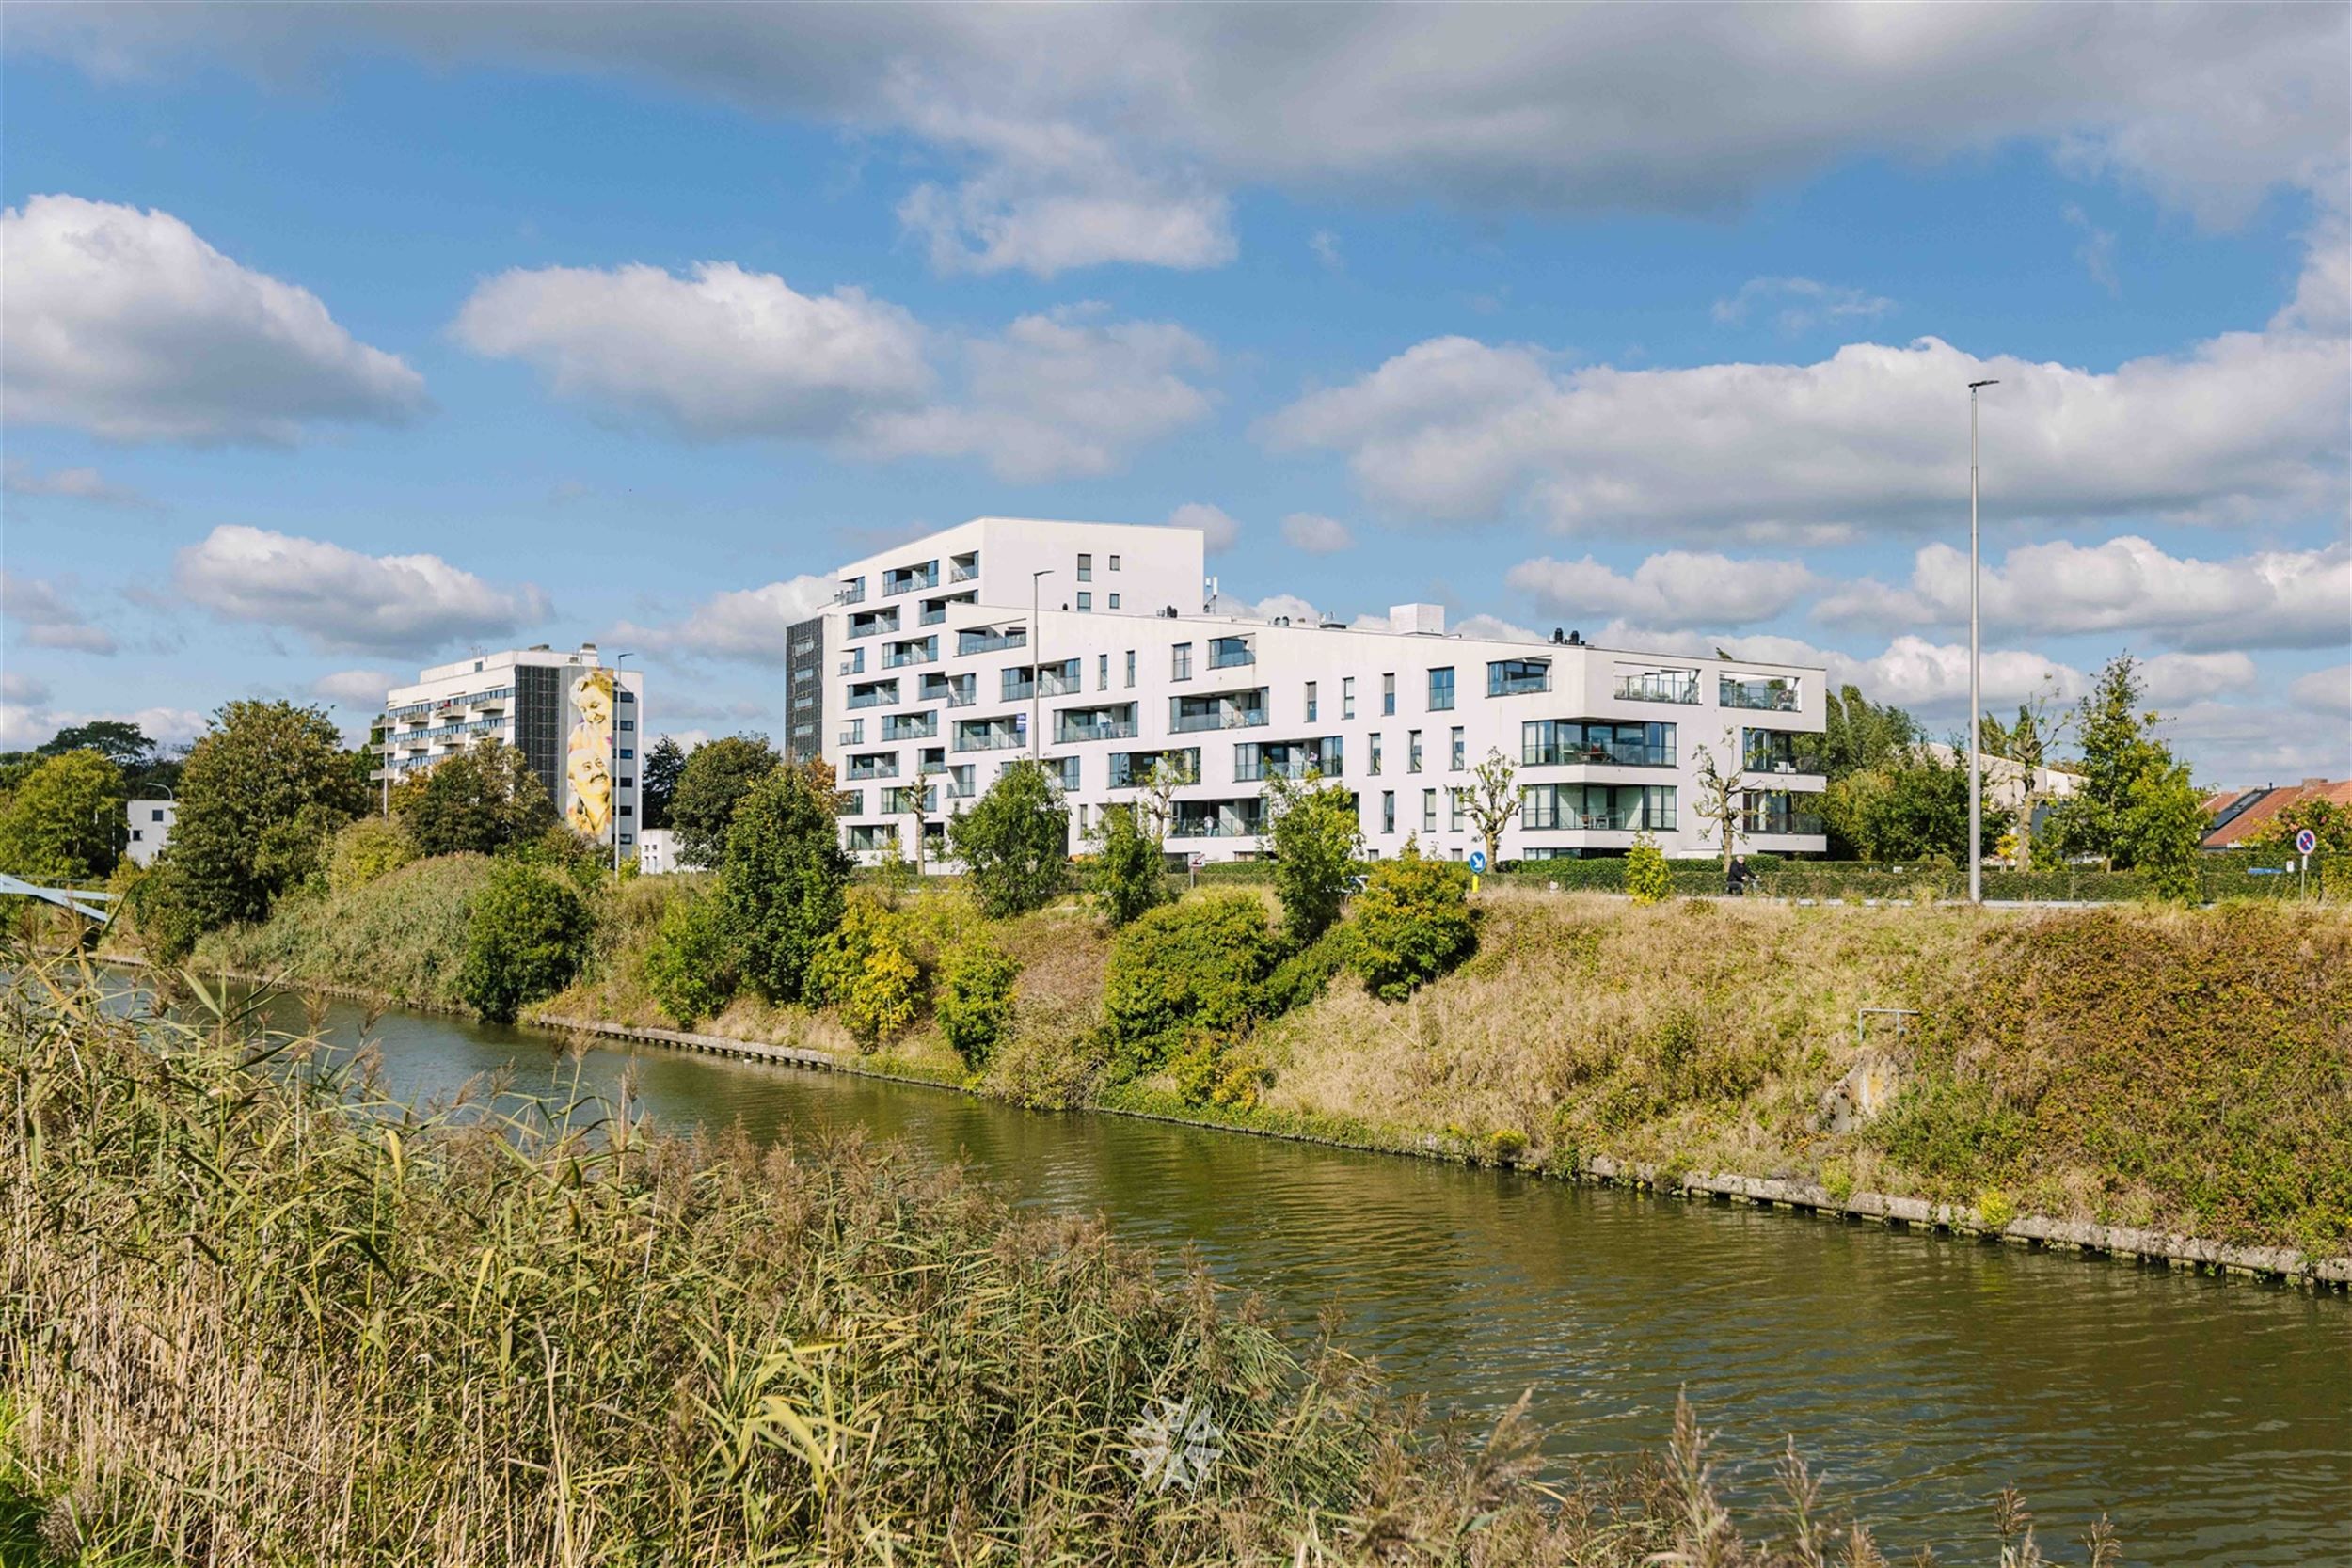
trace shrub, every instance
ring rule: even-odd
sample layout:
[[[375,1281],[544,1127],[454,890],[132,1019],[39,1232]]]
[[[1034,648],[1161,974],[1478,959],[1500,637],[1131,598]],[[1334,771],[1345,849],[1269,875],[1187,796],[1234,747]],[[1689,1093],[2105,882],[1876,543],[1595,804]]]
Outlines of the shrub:
[[[331,892],[342,893],[365,886],[419,858],[416,847],[399,823],[372,816],[353,821],[337,833],[328,866],[328,885]]]
[[[2015,1178],[2027,1146],[2026,1117],[2002,1102],[1992,1085],[1981,1080],[1938,1076],[1910,1085],[1867,1131],[1869,1140],[1915,1173],[1931,1180],[1938,1192],[1951,1194],[1987,1177]]]
[[[1186,1103],[1197,1106],[1210,1105],[1245,1111],[1255,1107],[1272,1074],[1240,1037],[1226,1031],[1203,1030],[1193,1035],[1188,1048],[1170,1064],[1179,1092]]]
[[[944,1037],[967,1065],[975,1069],[985,1066],[1010,1032],[1013,1017],[1013,987],[1021,970],[1013,958],[993,944],[977,939],[951,949],[944,962],[935,1010]]]
[[[1265,786],[1265,810],[1271,823],[1269,838],[1274,860],[1273,883],[1283,911],[1287,938],[1300,946],[1314,940],[1337,921],[1362,848],[1356,797],[1341,784],[1323,783],[1311,773],[1302,784],[1278,778]]]
[[[1400,858],[1375,863],[1350,925],[1354,934],[1351,958],[1372,993],[1386,1001],[1404,1001],[1416,988],[1449,972],[1475,951],[1476,933],[1467,898],[1467,876],[1456,863],[1422,858],[1410,845]]]
[[[1101,825],[1094,836],[1095,852],[1088,878],[1089,888],[1101,899],[1113,926],[1124,927],[1149,910],[1168,901],[1168,891],[1164,854],[1134,806],[1122,803],[1106,806],[1101,814]]]
[[[1134,1076],[1163,1066],[1201,1032],[1239,1033],[1264,1011],[1264,981],[1274,965],[1278,950],[1262,902],[1248,895],[1220,895],[1155,909],[1123,930],[1113,945],[1105,977],[1104,1012],[1120,1076]]]
[[[1486,1155],[1490,1164],[1505,1166],[1517,1165],[1528,1149],[1530,1141],[1525,1133],[1514,1129],[1497,1129],[1490,1133],[1486,1141]]]
[[[491,739],[448,755],[424,771],[403,780],[391,791],[391,811],[420,853],[427,857],[462,852],[491,854],[534,840],[560,820],[544,784],[520,749]]]
[[[1636,836],[1625,859],[1623,886],[1635,904],[1646,906],[1661,902],[1671,895],[1673,883],[1668,864],[1654,837],[1645,829]]]
[[[495,865],[474,901],[468,922],[466,952],[457,981],[460,997],[486,1022],[512,1022],[524,1005],[560,990],[577,972],[590,935],[591,920],[586,907],[571,885],[542,869],[510,862]]]
[[[818,942],[841,922],[850,861],[838,843],[831,789],[802,768],[778,767],[750,788],[737,807],[726,838],[722,899],[728,934],[745,979],[770,1003],[801,1000]]]
[[[1333,977],[1349,967],[1352,938],[1347,927],[1342,926],[1326,932],[1312,942],[1285,956],[1276,966],[1265,985],[1265,1016],[1278,1017],[1316,1002]]]
[[[902,1031],[913,1020],[922,998],[924,975],[913,953],[908,922],[887,908],[863,895],[850,902],[838,926],[820,940],[808,971],[803,995],[809,1003],[834,1005],[853,1039],[866,1051]]]
[[[672,900],[662,914],[643,964],[647,988],[662,1009],[681,1029],[691,1030],[697,1022],[723,1012],[732,999],[739,981],[721,899],[714,895],[688,892]]]
[[[963,863],[984,914],[1003,919],[1043,907],[1062,890],[1068,860],[1068,813],[1057,785],[1035,760],[1024,757],[1009,765],[969,811],[949,820],[948,834],[954,855]]]

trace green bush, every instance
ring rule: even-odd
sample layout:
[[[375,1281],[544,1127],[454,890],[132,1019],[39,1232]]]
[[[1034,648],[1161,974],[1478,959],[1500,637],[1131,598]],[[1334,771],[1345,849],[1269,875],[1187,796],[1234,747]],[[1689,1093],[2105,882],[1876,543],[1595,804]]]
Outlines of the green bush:
[[[777,767],[749,788],[735,808],[726,836],[722,898],[729,938],[744,977],[764,999],[771,1003],[801,1001],[818,942],[842,921],[850,860],[839,847],[831,787],[801,768]]]
[[[1058,786],[1036,761],[1025,757],[1010,764],[972,807],[947,824],[953,855],[962,862],[982,911],[993,918],[1005,918],[1043,907],[1062,891],[1068,873],[1068,812]]]
[[[643,964],[647,988],[662,1009],[681,1029],[691,1030],[698,1022],[723,1012],[731,1001],[738,984],[735,958],[726,931],[722,902],[718,895],[688,892],[672,900],[663,912]]]
[[[925,977],[914,952],[908,922],[891,910],[863,895],[848,904],[839,926],[820,940],[809,969],[803,994],[809,1003],[833,1005],[854,1040],[866,1051],[898,1034],[912,1022],[924,997]]]
[[[330,892],[342,893],[365,886],[420,858],[414,843],[397,822],[372,816],[352,821],[337,833],[328,864],[327,880]]]
[[[1272,973],[1265,985],[1265,1012],[1267,1017],[1278,1017],[1315,1002],[1336,975],[1349,968],[1353,939],[1348,927],[1343,926],[1327,931],[1312,942],[1283,957]]]
[[[1273,858],[1273,883],[1283,911],[1286,939],[1300,946],[1314,940],[1336,922],[1363,849],[1356,796],[1340,784],[1323,782],[1317,774],[1299,782],[1278,778],[1266,785],[1264,800]]]
[[[1124,927],[1151,909],[1164,903],[1168,896],[1164,855],[1133,805],[1120,803],[1106,806],[1101,814],[1101,825],[1094,838],[1095,853],[1088,879],[1089,890],[1100,898],[1114,927]]]
[[[467,1006],[458,984],[466,955],[471,911],[497,863],[470,854],[413,862],[359,887],[281,896],[265,923],[225,927],[198,940],[190,962],[200,973],[229,972],[282,979],[290,985],[324,984],[355,988],[405,1006],[456,1010]],[[155,877],[167,874],[161,864],[134,889],[133,898],[143,898]]]
[[[1668,864],[1654,837],[1645,830],[1637,835],[1626,857],[1624,870],[1624,888],[1637,905],[1653,905],[1672,895],[1673,880]]]
[[[1105,977],[1104,1012],[1119,1076],[1131,1077],[1156,1069],[1184,1050],[1200,1032],[1239,1034],[1265,1011],[1264,983],[1279,955],[1263,903],[1251,895],[1234,894],[1200,897],[1152,911],[1123,930],[1112,946]]]
[[[458,975],[459,997],[486,1022],[512,1022],[524,1005],[561,990],[578,970],[591,933],[591,914],[576,891],[565,881],[542,869],[512,862],[496,863],[477,895],[469,916],[465,955]]]
[[[1010,1033],[1014,1012],[1013,989],[1021,968],[1007,953],[983,940],[973,940],[952,948],[944,960],[935,1011],[943,1035],[969,1068],[984,1067]]]
[[[1386,1001],[1405,1000],[1421,985],[1443,975],[1470,957],[1476,947],[1475,925],[1468,904],[1468,879],[1460,864],[1424,858],[1409,846],[1404,856],[1374,863],[1349,925],[1353,934],[1351,959],[1372,993]]]
[[[2026,1117],[2002,1102],[1993,1085],[1981,1080],[1938,1076],[1910,1085],[1868,1131],[1869,1140],[1913,1172],[1934,1182],[1939,1193],[1952,1195],[1999,1178],[2015,1181],[2026,1146]]]

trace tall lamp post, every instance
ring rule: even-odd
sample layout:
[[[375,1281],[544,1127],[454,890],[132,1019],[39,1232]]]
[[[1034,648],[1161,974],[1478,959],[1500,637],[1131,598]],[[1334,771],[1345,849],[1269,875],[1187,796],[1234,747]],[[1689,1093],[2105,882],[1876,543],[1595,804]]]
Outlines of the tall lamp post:
[[[612,847],[612,869],[617,884],[621,871],[619,740],[622,683],[621,661],[634,656],[629,652],[619,652],[614,655],[612,698],[611,718],[612,735],[609,782],[612,791],[610,817]]]
[[[1043,576],[1052,575],[1053,569],[1039,569],[1032,572],[1032,614],[1028,629],[1029,652],[1031,658],[1031,697],[1029,721],[1029,750],[1032,761],[1039,759],[1039,691],[1042,672],[1041,659],[1041,628],[1039,612],[1039,585]]]
[[[1979,395],[1982,388],[1999,384],[1996,378],[1970,382],[1971,425],[1969,594],[1969,807],[1968,834],[1969,898],[1972,905],[1981,904],[1981,828],[1982,815],[1980,754],[1981,697],[1980,692],[1979,560]]]

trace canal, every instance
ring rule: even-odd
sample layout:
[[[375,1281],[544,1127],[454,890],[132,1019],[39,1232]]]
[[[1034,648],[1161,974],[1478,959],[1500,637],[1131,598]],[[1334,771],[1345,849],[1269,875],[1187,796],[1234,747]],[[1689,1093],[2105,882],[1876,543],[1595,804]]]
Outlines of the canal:
[[[1984,1561],[1992,1497],[2006,1481],[2024,1492],[2045,1546],[2069,1548],[2102,1510],[2114,1516],[2134,1564],[2352,1563],[2352,1301],[2335,1295],[1567,1183],[1105,1116],[1036,1114],[927,1087],[651,1049],[595,1049],[574,1062],[549,1036],[394,1011],[375,1026],[391,1091],[422,1100],[511,1066],[516,1091],[614,1093],[633,1061],[642,1107],[672,1130],[740,1121],[755,1137],[808,1139],[861,1128],[933,1161],[963,1160],[1025,1203],[1104,1214],[1125,1240],[1200,1254],[1223,1281],[1257,1292],[1301,1331],[1336,1307],[1344,1342],[1432,1403],[1492,1416],[1528,1390],[1551,1453],[1564,1460],[1661,1444],[1679,1389],[1696,1404],[1732,1488],[1762,1490],[1787,1436],[1827,1476],[1827,1494],[1870,1521],[1882,1544]],[[334,1006],[327,1027],[342,1044],[357,1039],[358,1009]]]

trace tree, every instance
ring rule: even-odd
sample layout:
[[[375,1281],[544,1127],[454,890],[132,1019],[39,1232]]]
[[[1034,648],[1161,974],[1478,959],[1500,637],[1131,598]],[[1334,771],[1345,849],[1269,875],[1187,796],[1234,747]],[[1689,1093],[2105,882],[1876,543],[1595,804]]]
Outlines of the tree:
[[[99,720],[63,728],[36,750],[36,755],[49,758],[83,749],[95,752],[126,775],[144,769],[157,759],[159,748],[136,723],[114,720]]]
[[[2067,722],[2062,719],[2053,722],[2048,713],[2052,689],[2045,687],[2020,704],[2014,722],[2005,725],[1994,715],[1985,714],[1979,721],[1980,747],[1985,753],[2016,764],[2020,776],[2019,802],[2015,810],[2015,866],[2022,871],[2032,870],[2034,819],[2037,809],[2054,797],[2042,784],[2042,774],[2051,767],[2057,742]]]
[[[928,845],[927,829],[935,775],[927,763],[918,763],[907,796],[908,811],[914,822],[914,852],[912,858],[913,869],[918,879],[923,871]]]
[[[1372,993],[1387,1001],[1404,1001],[1421,985],[1440,976],[1466,959],[1476,947],[1475,924],[1467,901],[1467,876],[1456,863],[1422,858],[1416,840],[1408,840],[1402,856],[1374,863],[1349,927],[1354,936],[1351,958]]]
[[[950,821],[949,835],[954,855],[963,863],[983,912],[999,919],[1041,908],[1058,894],[1063,884],[1068,852],[1068,813],[1058,785],[1037,761],[1024,757],[1009,764],[972,808]]]
[[[1636,905],[1654,905],[1669,896],[1672,889],[1671,872],[1654,836],[1645,829],[1637,833],[1627,854],[1624,879],[1625,889]]]
[[[686,752],[674,738],[664,736],[646,754],[640,773],[640,800],[644,830],[660,830],[671,828],[671,806],[686,760]]]
[[[1286,937],[1294,946],[1305,946],[1336,923],[1363,850],[1357,798],[1341,784],[1323,782],[1318,772],[1310,771],[1303,780],[1271,779],[1263,788],[1275,889],[1283,911]]]
[[[586,950],[592,924],[586,905],[569,882],[543,869],[516,862],[503,862],[495,866],[473,900],[457,985],[459,996],[488,1022],[512,1022],[522,1006],[558,991],[572,979]]]
[[[2207,819],[2201,794],[2195,788],[2185,765],[2152,767],[2136,784],[2124,815],[2123,836],[2133,865],[2146,874],[2154,892],[2162,898],[2192,902],[2202,890],[2200,871],[2201,845]]]
[[[191,750],[184,765],[172,836],[158,867],[163,874],[155,895],[181,911],[160,927],[179,935],[199,933],[234,921],[260,920],[278,895],[324,870],[335,832],[365,809],[365,788],[341,748],[338,730],[320,708],[244,699],[225,705]],[[164,957],[177,957],[175,937],[166,941]]]
[[[537,839],[558,822],[557,812],[542,782],[520,749],[492,739],[444,757],[430,768],[402,781],[392,791],[392,814],[406,832],[418,853],[427,857],[466,852],[492,855]]]
[[[1095,851],[1089,887],[1102,901],[1114,927],[1123,927],[1168,898],[1164,854],[1149,832],[1137,804],[1115,803],[1103,808],[1092,839]]]
[[[1868,769],[1850,773],[1829,785],[1822,795],[1821,813],[1837,840],[1861,859],[1879,862],[1940,859],[1957,863],[1967,857],[1968,787],[1965,761],[1942,759],[1921,747],[1905,752]],[[1981,846],[1989,853],[2008,830],[2013,816],[2008,809],[1988,804],[1983,812]]]
[[[2065,854],[2100,858],[2118,870],[2146,866],[2170,887],[2181,888],[2182,868],[2190,866],[2205,824],[2201,814],[2185,811],[2182,800],[2195,794],[2185,768],[2175,762],[2168,747],[2150,734],[2161,716],[2139,705],[2145,687],[2134,659],[2126,653],[2109,661],[2093,689],[2078,705],[2075,722],[2082,748],[2081,787],[2053,811],[2048,823]]]
[[[734,953],[726,929],[722,897],[687,889],[664,908],[644,964],[648,989],[663,1010],[682,1029],[691,1030],[697,1022],[723,1011],[733,997],[738,983]]]
[[[691,865],[716,865],[725,852],[731,822],[740,802],[755,785],[771,775],[782,760],[762,736],[740,735],[708,741],[688,753],[669,802],[669,821],[677,835],[680,863]]]
[[[1807,753],[1832,782],[1847,774],[1879,767],[1915,747],[1924,738],[1924,731],[1908,712],[1892,705],[1880,705],[1869,703],[1855,686],[1850,684],[1825,694],[1825,726],[1820,737],[1805,737]]]
[[[1155,847],[1163,848],[1175,816],[1175,795],[1178,790],[1197,782],[1193,768],[1171,754],[1164,753],[1155,758],[1148,777],[1142,785],[1139,802],[1147,828]]]
[[[78,883],[106,877],[114,867],[116,837],[122,823],[122,775],[118,766],[99,750],[86,747],[46,756],[0,800],[0,870],[35,881]]]
[[[2318,853],[2325,855],[2352,854],[2352,811],[2320,796],[2298,800],[2277,813],[2239,842],[2249,847],[2271,847],[2291,846],[2296,833],[2307,827],[2318,837]]]
[[[1473,769],[1473,786],[1469,792],[1469,816],[1481,837],[1489,869],[1500,868],[1502,837],[1519,810],[1519,794],[1516,784],[1516,768],[1499,748],[1490,750],[1488,756]]]
[[[744,793],[725,838],[721,895],[726,929],[743,977],[769,1002],[801,1001],[818,942],[841,921],[851,861],[839,846],[830,781],[804,768],[778,765]]]
[[[1010,1034],[1015,1013],[1014,986],[1020,972],[1019,964],[996,946],[976,937],[951,949],[943,961],[940,991],[934,1008],[943,1035],[969,1069],[979,1069]]]
[[[335,836],[327,871],[329,889],[339,892],[366,885],[417,859],[416,847],[398,822],[369,815],[346,824]]]
[[[1745,801],[1737,768],[1727,774],[1721,769],[1712,752],[1703,743],[1693,747],[1699,764],[1692,810],[1699,819],[1715,827],[1727,873],[1745,831],[1742,819]],[[1722,743],[1727,754],[1733,752],[1734,736],[1726,730]]]

